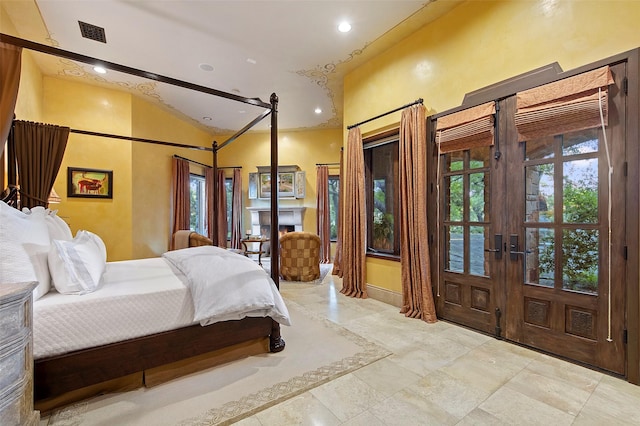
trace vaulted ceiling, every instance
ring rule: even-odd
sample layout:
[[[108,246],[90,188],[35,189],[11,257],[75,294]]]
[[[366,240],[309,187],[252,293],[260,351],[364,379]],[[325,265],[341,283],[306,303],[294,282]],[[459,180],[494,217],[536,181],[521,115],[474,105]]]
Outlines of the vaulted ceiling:
[[[254,1],[236,0],[182,1],[148,0],[0,0],[0,4],[15,26],[15,33],[0,29],[3,33],[111,62],[250,98],[259,98],[268,103],[271,92],[279,96],[279,128],[286,129],[336,128],[342,126],[342,84],[345,74],[456,6],[461,1],[441,0],[356,0],[336,1],[324,0]],[[232,101],[109,70],[104,74],[97,74],[90,65],[39,53],[33,54],[43,73],[129,91],[215,133],[226,133],[240,129],[262,112],[262,108]],[[97,27],[92,36],[104,31],[104,41],[83,37],[81,27],[85,24]],[[352,30],[345,33],[338,31],[338,24],[349,21]],[[268,129],[268,123],[260,123],[256,129]]]

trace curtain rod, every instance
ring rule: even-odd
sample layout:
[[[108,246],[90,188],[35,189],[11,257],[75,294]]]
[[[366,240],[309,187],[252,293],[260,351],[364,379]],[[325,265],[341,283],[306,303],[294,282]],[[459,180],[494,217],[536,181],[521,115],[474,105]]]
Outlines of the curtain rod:
[[[340,163],[338,162],[335,162],[331,163],[316,163],[316,166],[327,166],[336,165],[340,165]]]
[[[96,132],[74,129],[70,129],[70,132],[80,134],[94,136],[111,138],[125,140],[129,140],[135,142],[141,142],[176,147],[181,148],[194,149],[204,151],[211,151],[214,149],[206,147],[190,145],[175,143],[135,137],[118,135]]]
[[[349,130],[353,128],[385,116],[403,109],[417,104],[422,104],[424,99],[420,98],[415,101],[387,112],[381,114],[363,121],[352,125],[347,126],[348,131]]]

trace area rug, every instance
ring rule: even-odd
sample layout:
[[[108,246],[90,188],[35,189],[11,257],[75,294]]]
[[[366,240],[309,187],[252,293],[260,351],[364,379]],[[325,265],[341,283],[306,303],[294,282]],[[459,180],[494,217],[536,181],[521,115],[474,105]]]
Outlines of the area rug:
[[[185,426],[230,424],[364,366],[389,355],[389,351],[339,326],[291,301],[286,301],[292,321],[292,327],[282,327],[282,334],[287,344],[284,352],[249,357],[180,378],[152,388],[141,388],[133,391],[99,396],[52,413],[48,420],[49,426],[112,425],[178,425]]]
[[[333,268],[333,264],[320,264],[320,276],[318,279],[309,281],[289,281],[281,279],[280,278],[280,282],[294,283],[317,284],[322,283],[327,274],[331,272]],[[270,259],[261,259],[262,266],[269,275],[270,273]]]

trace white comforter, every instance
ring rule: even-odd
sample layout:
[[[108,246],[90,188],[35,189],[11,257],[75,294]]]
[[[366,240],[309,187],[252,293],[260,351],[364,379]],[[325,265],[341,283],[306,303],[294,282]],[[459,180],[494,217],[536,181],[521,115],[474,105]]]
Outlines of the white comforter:
[[[260,317],[269,316],[281,324],[290,325],[289,313],[280,294],[273,281],[262,268],[249,258],[221,248],[212,246],[203,246],[172,251],[163,254],[164,258],[187,278],[189,290],[193,299],[194,311],[194,321],[199,321],[202,326],[221,321],[241,319],[245,317]]]

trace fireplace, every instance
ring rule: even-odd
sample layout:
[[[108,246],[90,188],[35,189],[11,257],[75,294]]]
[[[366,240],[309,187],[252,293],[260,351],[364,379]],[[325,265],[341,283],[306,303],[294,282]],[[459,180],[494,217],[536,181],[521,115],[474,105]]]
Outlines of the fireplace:
[[[279,232],[303,231],[303,218],[306,207],[280,207],[278,216]],[[251,216],[251,229],[253,235],[263,235],[270,236],[271,210],[267,207],[246,207]]]
[[[285,225],[279,224],[279,232],[278,232],[280,237],[286,233],[289,232],[294,232],[295,230],[295,226],[293,225]],[[260,225],[260,235],[266,237],[270,237],[271,226],[269,225]]]

